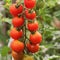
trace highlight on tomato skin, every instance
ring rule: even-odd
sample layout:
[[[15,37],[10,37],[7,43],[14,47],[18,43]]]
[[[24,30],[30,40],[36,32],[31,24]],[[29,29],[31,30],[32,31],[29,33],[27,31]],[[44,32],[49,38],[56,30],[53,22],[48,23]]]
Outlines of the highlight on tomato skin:
[[[37,21],[36,21],[32,23],[28,23],[27,25],[27,29],[32,32],[33,32],[37,31],[39,26]]]
[[[25,11],[25,15],[28,20],[31,19],[29,20],[34,20],[36,17],[36,12],[34,11],[30,13],[29,10],[26,9]]]
[[[36,0],[24,0],[25,7],[30,9],[34,8],[36,4]]]
[[[24,43],[17,40],[14,40],[11,44],[10,46],[12,50],[16,52],[17,53],[23,52],[24,50]]]
[[[42,41],[42,36],[37,30],[34,34],[30,34],[30,38],[29,39],[32,44],[40,44]]]
[[[10,37],[12,37],[12,38],[17,40],[18,39],[22,37],[23,35],[23,33],[22,28],[19,32],[16,28],[12,28],[10,32]]]
[[[17,27],[21,27],[24,23],[24,18],[22,17],[14,17],[12,20],[12,22],[13,26],[19,28]]]
[[[12,4],[10,7],[10,14],[14,17],[18,16],[19,13],[20,15],[23,11],[23,8],[22,3],[17,9],[16,4]]]
[[[38,52],[40,47],[39,48],[39,44],[34,45],[29,43],[28,42],[26,46],[29,52],[34,53]]]

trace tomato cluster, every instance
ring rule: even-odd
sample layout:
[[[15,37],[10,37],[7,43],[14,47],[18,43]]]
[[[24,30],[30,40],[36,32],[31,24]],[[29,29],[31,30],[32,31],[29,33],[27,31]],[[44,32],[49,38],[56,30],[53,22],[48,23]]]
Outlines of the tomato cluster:
[[[23,52],[24,50],[25,46],[29,52],[34,53],[38,51],[40,47],[39,47],[39,44],[41,43],[42,40],[42,35],[37,31],[39,27],[39,25],[36,19],[36,12],[34,10],[32,10],[35,6],[36,5],[36,0],[24,0],[24,4],[26,8],[23,7],[23,4],[21,4],[19,5],[17,3],[13,4],[10,6],[10,12],[13,17],[13,19],[12,19],[12,25],[13,25],[13,28],[11,29],[11,31],[10,31],[10,37],[13,38],[15,40],[11,43],[11,46],[10,46],[13,51],[17,52],[18,54],[19,52]],[[26,30],[27,29],[28,31],[30,31],[30,36],[29,36],[29,39],[28,42],[25,44],[25,41],[23,40],[21,41],[20,39],[23,38],[27,39],[26,36],[25,36],[26,34],[25,33],[28,33],[26,31],[24,32],[24,30]],[[25,21],[27,21],[27,23]],[[25,29],[24,28],[25,27]],[[25,35],[24,34],[25,34]],[[19,41],[20,40],[20,41]]]

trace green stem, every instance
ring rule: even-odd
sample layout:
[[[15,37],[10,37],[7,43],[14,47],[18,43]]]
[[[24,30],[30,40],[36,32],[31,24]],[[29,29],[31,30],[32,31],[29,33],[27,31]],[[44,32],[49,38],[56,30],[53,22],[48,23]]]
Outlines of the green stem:
[[[26,21],[25,19],[24,30],[24,43],[25,45],[26,37]]]
[[[16,7],[17,9],[20,5],[22,0],[18,0],[16,1],[17,5],[16,3]]]

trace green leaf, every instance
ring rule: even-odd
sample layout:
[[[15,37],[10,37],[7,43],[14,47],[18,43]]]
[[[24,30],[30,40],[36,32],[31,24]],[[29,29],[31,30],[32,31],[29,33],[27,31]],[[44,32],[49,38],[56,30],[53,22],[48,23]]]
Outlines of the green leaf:
[[[6,56],[8,53],[10,49],[8,46],[4,46],[1,51],[1,55],[4,56]]]
[[[53,56],[49,57],[49,60],[59,60],[60,58],[60,56]]]
[[[55,12],[54,11],[54,16],[58,18],[60,21],[60,10],[59,10]]]
[[[11,0],[2,0],[6,3],[11,3]]]
[[[47,5],[50,7],[54,7],[56,5],[57,1],[58,0],[47,0]]]
[[[10,24],[13,24],[11,23],[12,21],[12,20],[8,18],[5,18],[1,21],[6,22]]]

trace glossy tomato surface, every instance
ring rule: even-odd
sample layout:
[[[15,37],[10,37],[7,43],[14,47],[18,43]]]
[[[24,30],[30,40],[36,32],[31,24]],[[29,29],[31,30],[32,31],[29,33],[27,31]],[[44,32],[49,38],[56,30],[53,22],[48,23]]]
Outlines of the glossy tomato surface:
[[[37,44],[41,43],[42,39],[42,35],[38,32],[37,31],[33,34],[30,34],[30,42],[33,44]]]
[[[14,27],[21,27],[24,23],[24,18],[22,17],[15,17],[12,19],[12,23]]]
[[[27,47],[28,51],[31,51],[29,52],[34,53],[38,51],[39,49],[39,44],[33,45],[29,43],[27,43]]]
[[[15,28],[11,29],[10,33],[10,37],[12,37],[14,39],[18,39],[22,37],[23,35],[23,31],[22,30],[18,31],[16,30],[18,29]]]
[[[24,0],[24,3],[26,7],[27,8],[31,9],[35,7],[36,3],[36,0]]]
[[[14,40],[11,44],[11,49],[16,52],[18,53],[23,52],[24,48],[24,43],[17,40]]]

